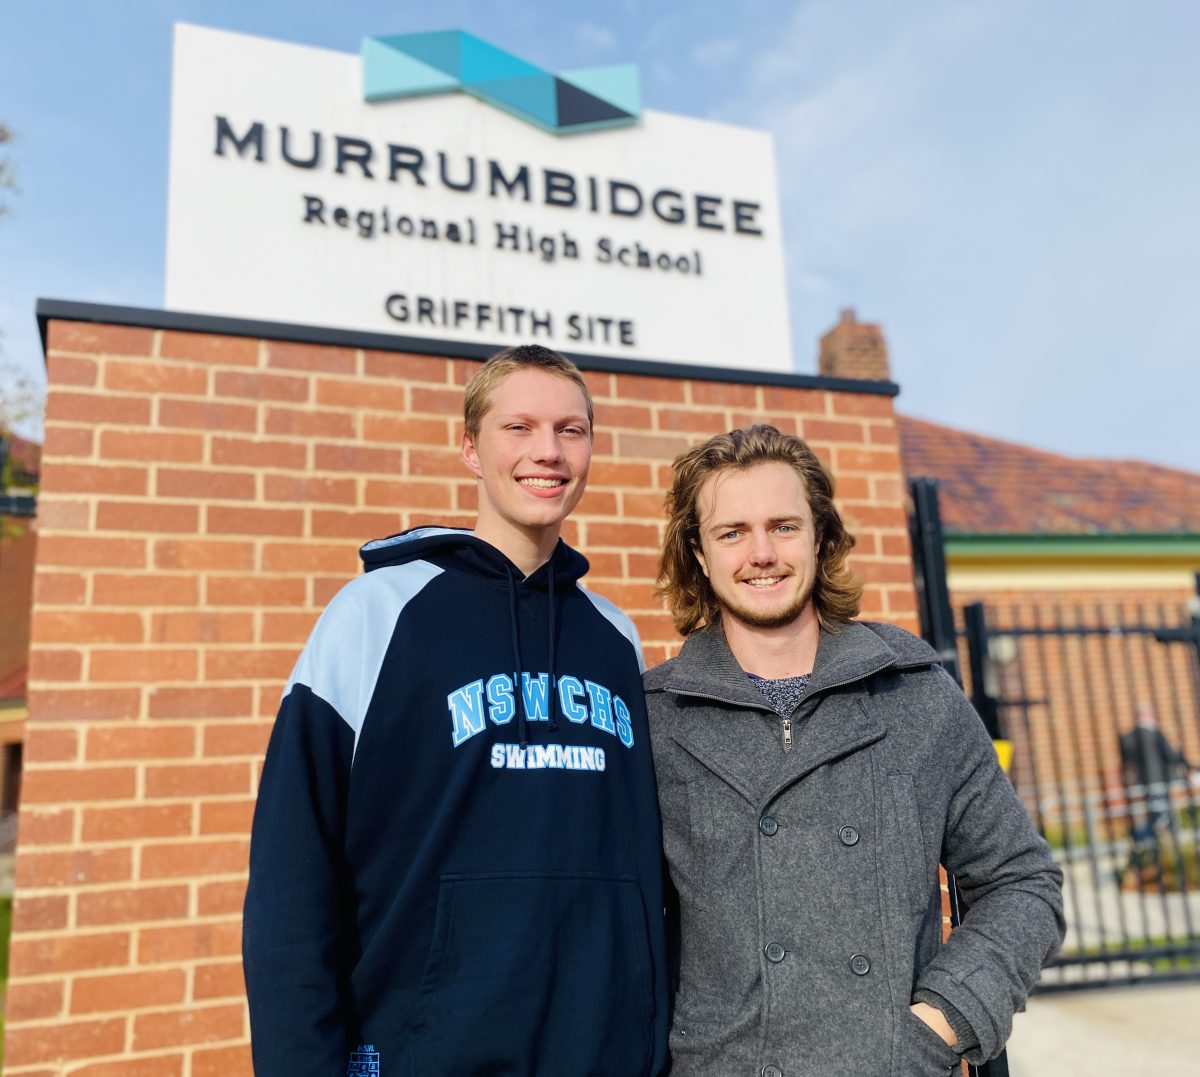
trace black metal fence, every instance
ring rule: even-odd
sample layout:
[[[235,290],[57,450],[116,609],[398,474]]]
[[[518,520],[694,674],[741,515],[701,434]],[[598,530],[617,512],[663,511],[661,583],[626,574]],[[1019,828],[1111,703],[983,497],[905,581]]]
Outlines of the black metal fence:
[[[1062,953],[1044,973],[1037,989],[1045,991],[1159,980],[1200,978],[1200,578],[1197,597],[1190,607],[1124,602],[996,607],[976,604],[959,611],[958,628],[966,646],[969,688],[977,706],[1011,744],[1013,784],[1064,871],[1068,934]]]

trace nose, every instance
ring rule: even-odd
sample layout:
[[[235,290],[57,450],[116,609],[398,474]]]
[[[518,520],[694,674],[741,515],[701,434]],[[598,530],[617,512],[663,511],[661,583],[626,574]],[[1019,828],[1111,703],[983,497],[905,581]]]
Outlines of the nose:
[[[562,450],[558,431],[551,427],[544,427],[536,431],[531,447],[530,454],[532,459],[544,463],[556,462],[562,459]]]
[[[769,532],[764,529],[755,529],[751,534],[751,544],[749,552],[749,561],[756,566],[761,567],[773,564],[776,560],[776,553],[773,540]]]

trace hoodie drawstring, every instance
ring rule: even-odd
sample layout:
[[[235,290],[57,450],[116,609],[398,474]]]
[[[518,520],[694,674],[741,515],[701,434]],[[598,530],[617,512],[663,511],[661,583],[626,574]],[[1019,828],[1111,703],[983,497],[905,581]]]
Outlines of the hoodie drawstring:
[[[524,750],[528,745],[528,734],[521,679],[521,662],[519,642],[518,608],[514,577],[511,569],[506,569],[508,585],[510,614],[510,625],[514,662],[514,702],[517,710],[519,747]]]
[[[553,732],[558,730],[557,718],[558,704],[557,680],[556,645],[556,611],[554,566],[550,563],[549,568],[548,596],[549,600],[549,638],[548,645],[550,686],[549,715],[548,729]]]

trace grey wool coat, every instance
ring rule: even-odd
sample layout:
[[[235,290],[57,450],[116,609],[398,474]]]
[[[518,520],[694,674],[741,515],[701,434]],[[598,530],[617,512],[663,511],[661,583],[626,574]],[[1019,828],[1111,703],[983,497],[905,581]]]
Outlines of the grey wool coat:
[[[646,673],[645,682],[663,819],[665,856],[677,896],[678,980],[671,1036],[672,1077],[917,1077],[947,1073],[961,1057],[908,1010],[916,991],[948,1001],[976,1036],[965,1057],[976,1063],[998,1055],[1040,969],[1063,939],[1062,877],[1001,770],[983,725],[929,646],[894,625],[854,622],[821,634],[813,677],[792,719],[792,747],[785,748],[784,723],[749,682],[716,627],[689,635],[679,656]],[[940,945],[939,860],[955,875],[969,911],[946,945]]]

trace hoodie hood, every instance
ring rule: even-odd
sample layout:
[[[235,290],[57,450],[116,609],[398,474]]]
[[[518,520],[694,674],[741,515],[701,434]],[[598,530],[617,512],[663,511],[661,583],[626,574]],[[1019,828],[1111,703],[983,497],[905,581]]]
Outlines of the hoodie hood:
[[[542,590],[548,589],[552,575],[554,589],[560,592],[575,584],[590,569],[586,558],[560,539],[548,561],[526,578],[516,565],[498,549],[466,529],[426,526],[411,529],[367,543],[359,550],[366,571],[423,560],[448,570],[457,570],[500,581],[511,579],[523,585]]]

